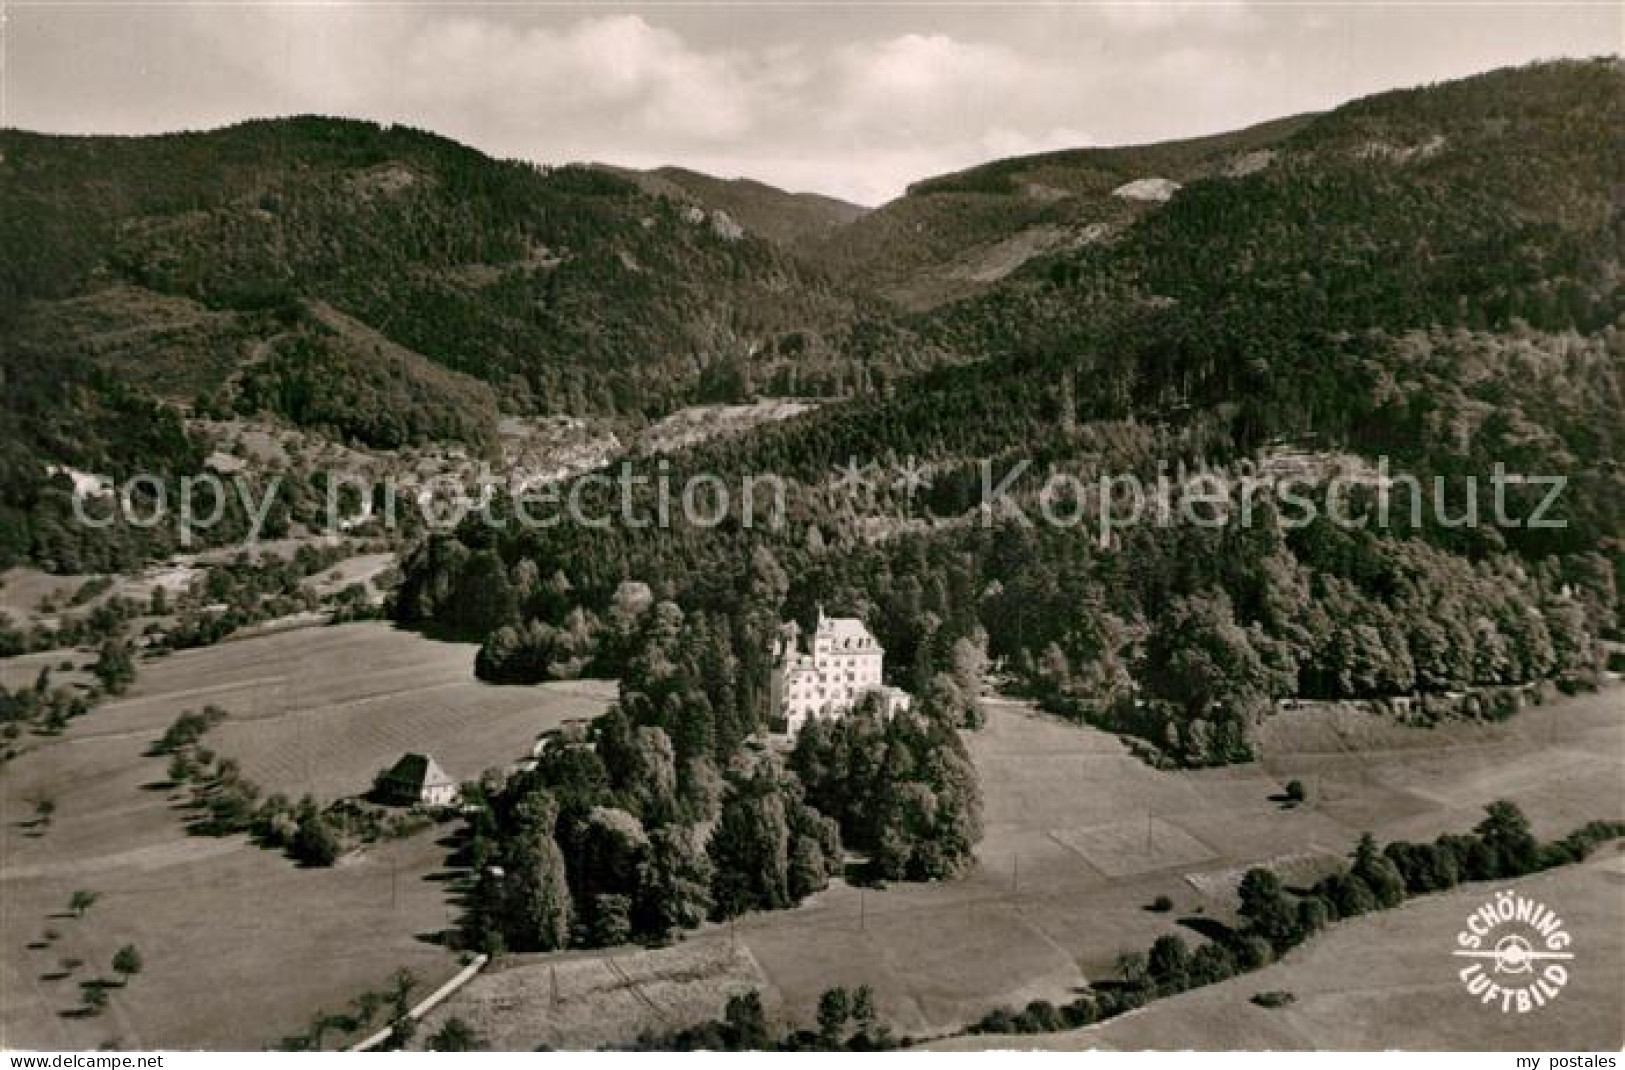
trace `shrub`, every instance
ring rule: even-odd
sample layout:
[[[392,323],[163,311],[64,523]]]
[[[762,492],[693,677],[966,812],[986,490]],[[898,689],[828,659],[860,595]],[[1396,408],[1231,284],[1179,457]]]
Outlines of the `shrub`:
[[[1319,886],[1324,896],[1332,905],[1338,919],[1359,916],[1376,908],[1377,900],[1368,885],[1358,876],[1347,873],[1339,873],[1326,878]]]
[[[1332,915],[1331,905],[1324,899],[1318,896],[1312,895],[1298,901],[1297,907],[1298,933],[1299,940],[1308,938],[1326,927],[1330,922]]]
[[[1155,940],[1148,955],[1148,969],[1151,977],[1161,988],[1177,991],[1186,985],[1191,956],[1188,947],[1178,934],[1164,934]]]
[[[428,1050],[440,1052],[463,1052],[479,1050],[481,1045],[476,1033],[463,1019],[454,1016],[446,1021],[442,1029],[429,1038],[427,1044]]]
[[[305,865],[316,867],[327,867],[333,865],[342,849],[340,841],[328,822],[320,813],[306,810],[298,819],[290,851],[294,858]]]
[[[85,986],[81,990],[82,1013],[88,1016],[97,1016],[108,1006],[109,998],[106,989],[97,983]]]
[[[1062,1015],[1052,1003],[1042,1000],[1033,1000],[1021,1015],[1023,1027],[1021,1032],[1053,1032],[1063,1028]]]
[[[1088,996],[1082,996],[1061,1008],[1063,1027],[1068,1029],[1077,1028],[1091,1024],[1095,1021],[1097,1012],[1094,1002]]]
[[[1249,935],[1238,941],[1234,953],[1234,958],[1239,972],[1249,972],[1260,968],[1272,961],[1273,949],[1269,941],[1259,936]]]
[[[1014,1025],[1015,1016],[1009,1008],[1001,1007],[987,1012],[982,1018],[971,1026],[969,1031],[974,1034],[1004,1034],[1016,1031]]]
[[[1192,954],[1188,972],[1189,981],[1192,986],[1198,986],[1220,982],[1236,974],[1236,964],[1233,954],[1225,945],[1218,943],[1205,943]]]
[[[137,949],[132,945],[124,945],[115,954],[112,959],[112,968],[120,976],[122,984],[128,984],[129,979],[143,971],[143,961]]]

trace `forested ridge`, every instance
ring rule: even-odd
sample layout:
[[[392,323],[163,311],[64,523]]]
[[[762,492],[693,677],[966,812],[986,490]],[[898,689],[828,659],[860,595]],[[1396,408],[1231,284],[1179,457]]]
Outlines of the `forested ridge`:
[[[920,184],[909,196],[952,216],[959,197],[978,199],[964,225],[990,241],[1034,225],[1026,207],[997,220],[1000,198],[1094,198],[1117,214],[1087,242],[1059,244],[961,300],[907,313],[859,290],[877,279],[814,241],[761,241],[694,201],[657,196],[601,169],[503,163],[422,131],[319,118],[247,123],[217,132],[119,140],[0,133],[0,319],[7,379],[0,546],[12,557],[62,545],[70,482],[47,463],[110,474],[196,471],[203,450],[176,413],[267,415],[385,450],[446,439],[488,451],[498,413],[612,413],[636,422],[696,399],[824,393],[841,403],[673,457],[673,476],[778,474],[788,481],[787,523],[778,529],[466,529],[415,548],[395,608],[402,620],[484,640],[480,673],[503,681],[625,669],[633,655],[608,622],[623,583],[648,583],[656,599],[714,619],[735,660],[728,738],[763,724],[765,621],[826,608],[863,615],[885,643],[896,680],[919,689],[954,666],[962,641],[1008,661],[1021,683],[1056,707],[1136,733],[1171,761],[1220,761],[1246,755],[1246,725],[1281,697],[1376,698],[1587,680],[1597,670],[1597,639],[1618,626],[1622,278],[1625,99],[1618,61],[1552,62],[1393,94],[1211,140],[1006,161]],[[1264,520],[1248,529],[1131,528],[1106,539],[978,517],[986,461],[1000,472],[1029,461],[1010,498],[1030,510],[1048,473],[1153,475],[1160,463],[1232,474],[1245,462],[1294,451],[1312,459],[1385,456],[1426,485],[1445,476],[1447,513],[1469,504],[1462,483],[1494,466],[1567,479],[1554,528],[1447,524],[1433,513],[1380,532]],[[1166,202],[1120,203],[1111,190],[1153,168],[1184,183]],[[771,606],[746,595],[757,551],[769,551],[787,583]],[[854,459],[874,467],[873,496],[855,503],[832,487],[833,469]],[[862,239],[903,274],[930,248]],[[909,496],[888,475],[910,458],[926,466],[930,487]],[[79,546],[52,559],[132,561],[143,549],[122,544],[114,555]],[[1541,492],[1515,487],[1512,512],[1528,516]],[[884,211],[841,228],[884,234]]]
[[[7,379],[0,415],[7,433],[0,479],[0,559],[51,560],[42,546],[65,520],[47,464],[118,476],[143,469],[168,478],[197,470],[203,447],[182,429],[178,414],[272,418],[380,450],[451,441],[489,453],[499,412],[608,417],[636,424],[697,401],[749,399],[759,390],[840,397],[916,366],[916,355],[894,344],[857,362],[846,339],[891,312],[781,249],[683,201],[648,195],[628,181],[589,167],[546,168],[498,160],[426,132],[336,118],[252,121],[212,132],[140,137],[62,137],[0,130],[0,367]],[[77,557],[140,557],[138,549]],[[109,422],[108,412],[153,416]]]
[[[240,314],[319,299],[443,366],[501,387],[511,405],[551,411],[655,413],[687,399],[710,365],[736,363],[794,333],[802,346],[821,330],[838,331],[852,316],[853,299],[826,279],[760,239],[733,232],[599,169],[501,162],[426,132],[352,121],[311,117],[247,123],[208,133],[138,138],[66,138],[5,132],[0,178],[6,196],[0,222],[9,252],[0,279],[0,314],[9,323],[29,299],[60,299],[92,292],[115,280]]]
[[[1424,699],[1407,717],[1499,716],[1551,686],[1588,687],[1599,666],[1598,639],[1619,627],[1621,303],[1625,104],[1617,61],[1546,64],[1358,102],[1308,122],[1277,143],[1269,167],[1196,180],[1112,241],[1037,262],[986,294],[914,319],[910,328],[983,359],[926,372],[902,389],[858,399],[677,458],[674,474],[717,472],[736,487],[747,473],[774,472],[790,480],[788,522],[779,530],[677,527],[673,530],[475,529],[428,544],[408,564],[397,615],[487,638],[480,671],[509,680],[617,668],[597,637],[612,594],[623,580],[647,581],[659,597],[738,620],[754,554],[767,545],[789,579],[780,613],[808,616],[814,603],[863,616],[883,641],[895,679],[918,688],[952,667],[962,640],[1006,658],[1020,683],[1053,707],[1136,735],[1157,760],[1215,763],[1249,756],[1248,728],[1281,698]],[[1251,527],[1130,527],[1103,545],[1080,531],[976,521],[980,460],[1035,462],[1013,497],[1029,507],[1050,464],[1083,474],[1152,472],[1156,460],[1230,472],[1244,460],[1288,448],[1319,456],[1387,455],[1426,487],[1445,476],[1444,506],[1382,531],[1330,524],[1288,525],[1269,507]],[[1569,477],[1556,529],[1448,522],[1467,505],[1466,476],[1485,478],[1496,461],[1531,474]],[[882,539],[855,525],[830,476],[851,458],[890,466],[911,456],[928,463],[934,480],[923,502],[882,484],[864,511],[883,520]],[[749,687],[745,723],[763,724],[761,629],[732,629]],[[1527,517],[1538,494],[1514,488],[1514,513]],[[1471,690],[1465,707],[1442,696]]]
[[[726,218],[746,230],[793,250],[812,240],[835,231],[865,214],[866,208],[817,194],[787,192],[747,178],[724,179],[673,166],[643,171],[600,165],[611,173],[628,179],[653,196],[666,196],[710,210],[722,210]]]
[[[1158,202],[1113,195],[1123,185],[1150,177],[1181,183],[1245,168],[1268,157],[1271,148],[1310,119],[1299,115],[1220,135],[1148,145],[1067,150],[1001,160],[913,183],[904,195],[848,225],[801,245],[809,256],[886,294],[907,308],[927,309],[989,290],[1006,269],[1011,257],[1108,240],[1139,217],[1158,208]]]

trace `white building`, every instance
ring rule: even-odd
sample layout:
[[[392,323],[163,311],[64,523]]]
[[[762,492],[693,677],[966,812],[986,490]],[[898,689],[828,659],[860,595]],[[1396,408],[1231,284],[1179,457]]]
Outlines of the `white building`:
[[[456,802],[460,787],[430,756],[411,753],[405,755],[388,771],[379,778],[376,784],[377,793],[382,800],[399,805],[447,806]]]
[[[908,694],[883,684],[884,649],[860,619],[825,617],[820,608],[815,629],[803,645],[800,628],[793,622],[781,627],[771,681],[771,701],[775,719],[782,722],[786,733],[794,737],[811,716],[838,717],[850,711],[865,694],[879,693],[886,716],[909,706]]]

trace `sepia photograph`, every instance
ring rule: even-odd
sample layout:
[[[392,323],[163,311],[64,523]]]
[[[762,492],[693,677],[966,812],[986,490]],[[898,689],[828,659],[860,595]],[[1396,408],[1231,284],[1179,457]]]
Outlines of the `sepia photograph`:
[[[1292,1066],[1618,1070],[1625,1043],[1625,2],[1609,0],[0,0],[0,1056],[7,1070],[206,1070],[226,1054],[272,1068],[360,1051],[478,1062],[717,1052],[1090,1058],[1232,1068],[1291,1052]]]

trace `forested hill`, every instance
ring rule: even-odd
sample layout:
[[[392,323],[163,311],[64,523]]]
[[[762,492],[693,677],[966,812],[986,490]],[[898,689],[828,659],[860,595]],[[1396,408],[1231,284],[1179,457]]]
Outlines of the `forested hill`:
[[[269,417],[383,450],[450,440],[489,453],[499,412],[650,417],[694,401],[748,398],[759,384],[838,396],[871,371],[842,356],[854,325],[888,310],[850,294],[777,246],[709,213],[590,167],[545,168],[497,160],[427,132],[353,121],[310,117],[249,122],[212,132],[126,138],[49,136],[0,129],[0,519],[0,562],[19,556],[56,560],[39,550],[43,531],[61,531],[65,490],[47,476],[54,465],[123,477],[136,470],[175,474],[194,471],[207,449],[187,436],[180,415]]]
[[[747,178],[725,179],[675,166],[644,171],[604,166],[605,170],[634,182],[651,195],[667,197],[718,212],[746,230],[793,250],[826,236],[862,217],[867,210],[857,205],[818,194],[789,192]]]
[[[1615,525],[1620,434],[1620,255],[1625,246],[1625,83],[1618,60],[1542,64],[1378,97],[1220,137],[1136,149],[1088,150],[1007,161],[920,183],[906,198],[789,251],[703,203],[760,189],[662,171],[687,197],[660,196],[601,169],[505,163],[419,130],[317,118],[251,122],[215,132],[138,138],[65,138],[0,130],[0,348],[7,388],[0,406],[0,544],[21,548],[50,463],[118,474],[143,466],[182,471],[200,455],[170,411],[151,409],[154,396],[211,414],[264,413],[383,448],[445,438],[487,448],[497,411],[654,414],[686,401],[781,393],[859,397],[692,460],[781,470],[811,481],[850,456],[920,455],[946,468],[1037,442],[1065,450],[1116,425],[1176,429],[1193,452],[1223,458],[1283,437],[1386,451],[1452,471],[1495,457],[1574,474],[1588,484],[1571,504],[1587,519],[1571,546]],[[907,314],[868,294],[891,279],[942,280],[959,253],[994,250],[962,299]],[[764,195],[765,218],[786,222],[781,197]],[[1032,233],[1054,225],[1073,237],[1057,242]]]
[[[807,256],[873,287],[908,308],[923,309],[982,292],[1032,259],[1112,240],[1141,215],[1158,207],[1176,187],[1199,178],[1224,174],[1244,174],[1270,164],[1273,146],[1306,124],[1309,117],[1292,117],[1221,135],[1142,146],[1069,150],[1001,160],[914,183],[903,196],[819,239],[801,243]]]
[[[1233,456],[1275,439],[1300,437],[1444,462],[1487,457],[1556,463],[1558,470],[1607,469],[1620,457],[1620,317],[1625,311],[1625,74],[1617,60],[1547,64],[1362,100],[1315,119],[1277,144],[1268,167],[1192,182],[1109,242],[1039,259],[981,296],[940,308],[917,323],[938,345],[982,361],[929,374],[891,397],[867,399],[763,432],[729,456],[807,476],[855,455],[985,456],[1055,440],[1055,429],[1109,420],[1200,427],[1210,448]]]
[[[318,118],[250,122],[214,132],[134,138],[71,138],[0,132],[0,319],[8,333],[79,342],[88,355],[127,356],[118,373],[140,381],[150,366],[140,352],[108,351],[106,334],[176,321],[209,325],[189,352],[171,353],[158,386],[167,392],[218,395],[252,342],[299,333],[312,345],[325,348],[324,336],[298,320],[309,302],[322,302],[393,344],[440,367],[495,387],[512,408],[546,411],[652,413],[712,391],[736,394],[747,365],[764,366],[783,347],[801,359],[811,386],[825,334],[839,332],[854,317],[854,302],[825,279],[762,239],[597,169],[547,168],[495,160],[445,139],[409,129]]]

